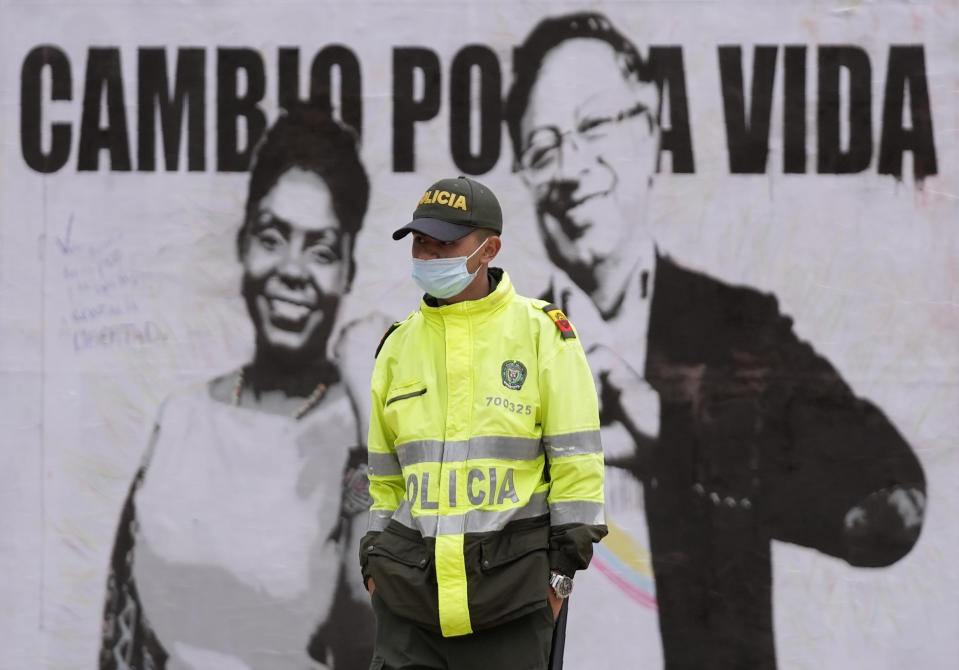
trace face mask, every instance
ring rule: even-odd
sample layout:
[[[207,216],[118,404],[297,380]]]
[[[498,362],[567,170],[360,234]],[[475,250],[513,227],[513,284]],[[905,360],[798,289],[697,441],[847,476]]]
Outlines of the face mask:
[[[485,241],[468,256],[449,258],[441,258],[426,260],[413,258],[412,276],[413,280],[423,291],[437,298],[444,299],[452,297],[463,291],[475,277],[481,265],[477,268],[477,272],[470,273],[467,268],[467,261],[485,246]]]

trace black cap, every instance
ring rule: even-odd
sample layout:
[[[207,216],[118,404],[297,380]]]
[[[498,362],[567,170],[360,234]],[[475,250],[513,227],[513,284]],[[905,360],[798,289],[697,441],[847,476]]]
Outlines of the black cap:
[[[445,242],[454,241],[477,229],[490,229],[498,234],[502,234],[502,213],[498,200],[489,188],[470,178],[460,176],[454,179],[442,179],[431,186],[421,198],[414,212],[412,221],[394,232],[393,239],[398,240],[415,231]]]

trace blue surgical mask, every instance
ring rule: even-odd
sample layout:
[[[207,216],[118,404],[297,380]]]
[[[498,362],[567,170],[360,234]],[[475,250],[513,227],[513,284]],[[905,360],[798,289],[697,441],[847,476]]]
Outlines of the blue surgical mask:
[[[464,290],[475,277],[481,265],[477,268],[477,272],[470,273],[467,268],[467,261],[485,246],[486,239],[470,255],[451,258],[439,258],[426,260],[413,258],[412,277],[414,281],[423,291],[436,298],[445,299],[455,296]]]

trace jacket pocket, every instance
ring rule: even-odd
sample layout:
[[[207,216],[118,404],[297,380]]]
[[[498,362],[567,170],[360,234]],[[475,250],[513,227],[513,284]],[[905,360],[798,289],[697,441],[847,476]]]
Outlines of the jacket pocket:
[[[418,377],[413,377],[405,381],[390,388],[387,393],[385,407],[395,402],[423,395],[427,392],[426,384]]]
[[[546,551],[548,547],[548,527],[544,526],[501,533],[486,540],[481,544],[481,568],[488,573],[493,573],[499,568],[515,562],[532,553],[539,551]]]
[[[395,402],[419,396],[426,394],[427,390],[424,386],[424,388],[417,390],[396,395],[388,399],[385,404],[387,406]]]
[[[504,530],[483,539],[480,544],[478,578],[470,597],[474,629],[490,627],[520,616],[543,606],[546,601],[549,572],[548,549],[549,527],[545,522],[522,521],[507,526]]]
[[[368,559],[368,571],[376,585],[376,592],[393,613],[435,630],[439,630],[435,569],[433,565],[432,552],[419,536],[409,537],[391,525],[377,535],[367,549]]]

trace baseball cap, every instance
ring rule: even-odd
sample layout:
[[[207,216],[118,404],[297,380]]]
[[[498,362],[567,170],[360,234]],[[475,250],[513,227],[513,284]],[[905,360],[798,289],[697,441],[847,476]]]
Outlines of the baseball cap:
[[[502,234],[502,212],[498,200],[488,187],[462,175],[456,178],[443,179],[436,182],[424,193],[414,211],[412,221],[394,232],[392,236],[394,240],[399,240],[411,232],[418,232],[445,242],[455,241],[476,229],[489,229]]]

